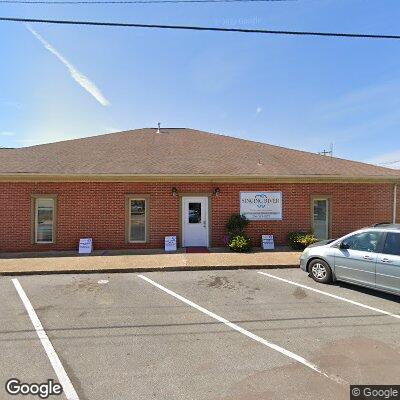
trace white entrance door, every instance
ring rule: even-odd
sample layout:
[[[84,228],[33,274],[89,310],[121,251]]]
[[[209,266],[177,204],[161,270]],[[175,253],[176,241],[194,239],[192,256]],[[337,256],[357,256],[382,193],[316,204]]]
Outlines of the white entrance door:
[[[198,246],[203,247],[208,247],[209,243],[208,236],[208,197],[182,197],[182,223],[183,243],[183,247]]]

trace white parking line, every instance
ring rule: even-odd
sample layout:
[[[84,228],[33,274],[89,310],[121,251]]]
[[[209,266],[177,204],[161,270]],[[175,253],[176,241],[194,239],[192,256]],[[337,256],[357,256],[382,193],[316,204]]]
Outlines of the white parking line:
[[[25,307],[33,325],[42,344],[61,385],[62,385],[64,393],[68,400],[80,400],[63,366],[41,323],[30,301],[18,280],[14,278],[12,281],[20,297],[22,302]]]
[[[396,314],[377,308],[355,301],[336,295],[298,283],[287,279],[281,278],[265,272],[258,271],[258,273],[280,281],[296,286],[330,297],[335,299],[344,301],[357,306],[370,310],[389,316],[395,318],[400,319],[400,315]]]
[[[232,329],[243,334],[248,337],[300,363],[326,377],[342,385],[346,385],[349,383],[337,376],[327,373],[315,364],[296,354],[264,339],[243,328],[216,314],[202,307],[169,289],[157,283],[151,279],[143,275],[139,275],[137,276],[163,291],[216,320],[228,326]]]

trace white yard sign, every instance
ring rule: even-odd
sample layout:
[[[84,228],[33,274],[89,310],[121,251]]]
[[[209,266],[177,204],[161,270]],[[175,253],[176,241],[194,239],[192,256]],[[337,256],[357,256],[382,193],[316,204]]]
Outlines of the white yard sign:
[[[79,242],[79,254],[91,254],[93,250],[93,247],[92,238],[81,238]]]
[[[176,236],[166,236],[165,239],[165,251],[176,251],[177,249],[177,243]]]
[[[262,235],[262,248],[265,250],[273,250],[274,248],[274,236],[272,235]]]
[[[249,220],[282,220],[282,192],[240,192],[240,214],[244,216]]]

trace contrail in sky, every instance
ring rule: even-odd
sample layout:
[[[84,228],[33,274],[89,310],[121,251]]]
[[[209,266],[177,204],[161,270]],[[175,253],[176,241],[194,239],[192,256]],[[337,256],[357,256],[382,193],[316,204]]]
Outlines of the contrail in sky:
[[[56,56],[66,67],[69,71],[73,79],[95,98],[100,104],[107,107],[110,103],[103,95],[93,82],[92,82],[83,74],[79,71],[60,53],[29,25],[26,25],[27,29],[43,44],[45,48]]]

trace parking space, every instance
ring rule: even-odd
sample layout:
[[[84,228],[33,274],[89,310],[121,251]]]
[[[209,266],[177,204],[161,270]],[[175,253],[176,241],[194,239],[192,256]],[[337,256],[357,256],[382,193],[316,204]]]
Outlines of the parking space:
[[[21,381],[30,382],[44,382],[48,379],[56,379],[56,376],[48,360],[44,354],[42,346],[27,314],[25,309],[18,296],[9,278],[2,278],[0,281],[0,316],[1,320],[0,339],[0,348],[1,360],[0,377],[2,384],[2,391],[0,398],[5,398],[4,385],[7,380],[13,377],[18,377]]]
[[[346,285],[323,286],[314,282],[298,269],[266,270],[270,276],[260,274],[255,270],[176,272],[154,272],[141,275],[130,273],[71,275],[23,276],[18,278],[80,399],[243,399],[248,400],[293,398],[294,391],[297,399],[349,399],[348,384],[398,384],[400,365],[399,298]],[[57,379],[44,349],[36,334],[31,321],[9,277],[0,277],[0,317],[3,322],[0,334],[0,350],[2,357],[1,378],[3,382],[12,377],[28,382],[45,382],[48,378]],[[333,294],[336,298],[312,291],[312,288]],[[344,301],[340,297],[368,306],[372,309]],[[19,398],[2,393],[1,398]]]
[[[304,285],[336,295],[345,297],[350,300],[367,304],[368,305],[373,307],[382,308],[387,311],[395,314],[399,314],[400,301],[400,297],[366,288],[349,284],[342,282],[337,282],[333,285],[322,285],[313,281],[307,274],[296,268],[297,269],[288,269],[269,271],[264,271],[260,270],[258,271],[263,273],[273,275],[279,278],[285,279],[298,284]]]

